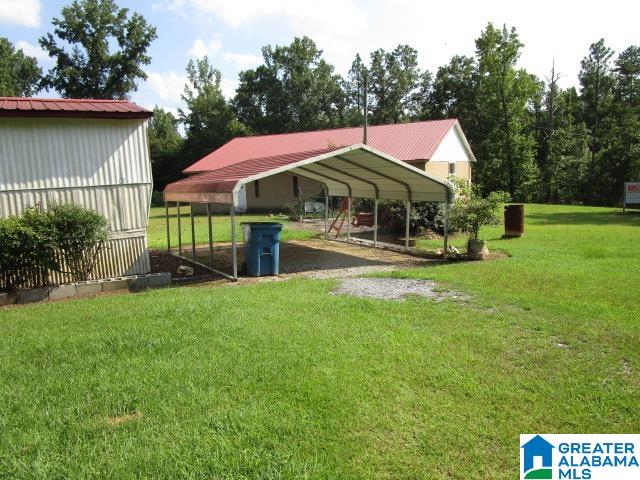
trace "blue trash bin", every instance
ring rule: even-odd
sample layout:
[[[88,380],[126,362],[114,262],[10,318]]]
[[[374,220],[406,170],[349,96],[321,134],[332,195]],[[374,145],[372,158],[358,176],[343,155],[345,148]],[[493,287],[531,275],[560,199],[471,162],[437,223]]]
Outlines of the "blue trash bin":
[[[279,271],[279,244],[283,224],[272,222],[243,222],[241,225],[243,229],[244,243],[244,252],[246,268],[246,273],[250,276],[258,277],[256,276],[278,275]]]

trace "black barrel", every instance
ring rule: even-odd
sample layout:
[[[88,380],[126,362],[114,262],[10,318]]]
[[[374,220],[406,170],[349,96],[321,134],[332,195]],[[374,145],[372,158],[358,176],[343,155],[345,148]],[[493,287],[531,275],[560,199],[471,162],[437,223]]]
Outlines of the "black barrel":
[[[504,206],[505,237],[521,237],[524,233],[524,204],[512,204]]]

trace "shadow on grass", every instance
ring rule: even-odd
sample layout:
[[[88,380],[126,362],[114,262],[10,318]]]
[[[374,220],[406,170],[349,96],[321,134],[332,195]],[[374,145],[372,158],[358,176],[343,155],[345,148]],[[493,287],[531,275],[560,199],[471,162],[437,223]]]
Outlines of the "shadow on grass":
[[[361,251],[356,250],[353,254],[337,251],[329,245],[327,249],[316,248],[304,245],[282,242],[280,246],[280,273],[284,274],[331,270],[342,270],[347,268],[364,267],[389,266],[394,264],[392,260],[387,261],[377,258],[371,258],[371,253],[365,249]],[[216,246],[213,252],[213,264],[214,268],[225,271],[231,271],[232,263],[231,246]],[[196,252],[196,259],[205,264],[209,263],[209,249],[199,248]],[[238,264],[242,265],[244,261],[244,250],[241,246],[238,250]],[[426,262],[416,259],[416,267]],[[191,253],[189,249],[185,254],[188,258]]]

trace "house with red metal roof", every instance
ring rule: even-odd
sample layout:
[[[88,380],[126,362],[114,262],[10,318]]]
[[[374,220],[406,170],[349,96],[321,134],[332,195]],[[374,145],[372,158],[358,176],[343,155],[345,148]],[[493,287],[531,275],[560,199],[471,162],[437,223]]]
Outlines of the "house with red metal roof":
[[[457,119],[445,119],[399,124],[368,126],[367,144],[377,150],[420,169],[435,178],[445,181],[451,174],[471,182],[472,165],[475,158]],[[251,170],[252,166],[289,158],[294,161],[299,157],[309,157],[313,152],[320,153],[361,143],[363,139],[363,128],[357,127],[282,134],[242,137],[235,138],[184,170],[188,174],[205,174],[211,178],[222,178],[236,172],[240,175],[243,170]],[[252,210],[272,210],[298,203],[300,199],[310,199],[322,194],[322,187],[317,181],[288,172],[253,181],[246,189],[246,207]]]
[[[0,97],[0,217],[18,215],[26,208],[37,204],[44,206],[51,202],[74,203],[99,212],[110,222],[110,236],[107,247],[100,254],[94,276],[98,278],[147,273],[150,269],[147,247],[146,231],[152,186],[152,180],[146,124],[153,113],[130,102],[121,100],[67,99],[49,99]],[[64,282],[65,278],[52,278],[53,282]]]

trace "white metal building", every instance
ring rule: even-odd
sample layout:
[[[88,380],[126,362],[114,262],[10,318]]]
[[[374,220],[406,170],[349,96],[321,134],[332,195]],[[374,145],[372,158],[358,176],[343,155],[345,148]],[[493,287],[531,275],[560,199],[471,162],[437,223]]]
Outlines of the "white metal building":
[[[152,113],[128,101],[16,98],[0,97],[0,218],[20,214],[26,207],[38,204],[45,206],[50,202],[74,203],[99,212],[108,219],[111,232],[107,247],[102,252],[94,277],[99,278],[146,273],[150,270],[146,234],[152,187],[152,178],[148,144],[147,123]]]

